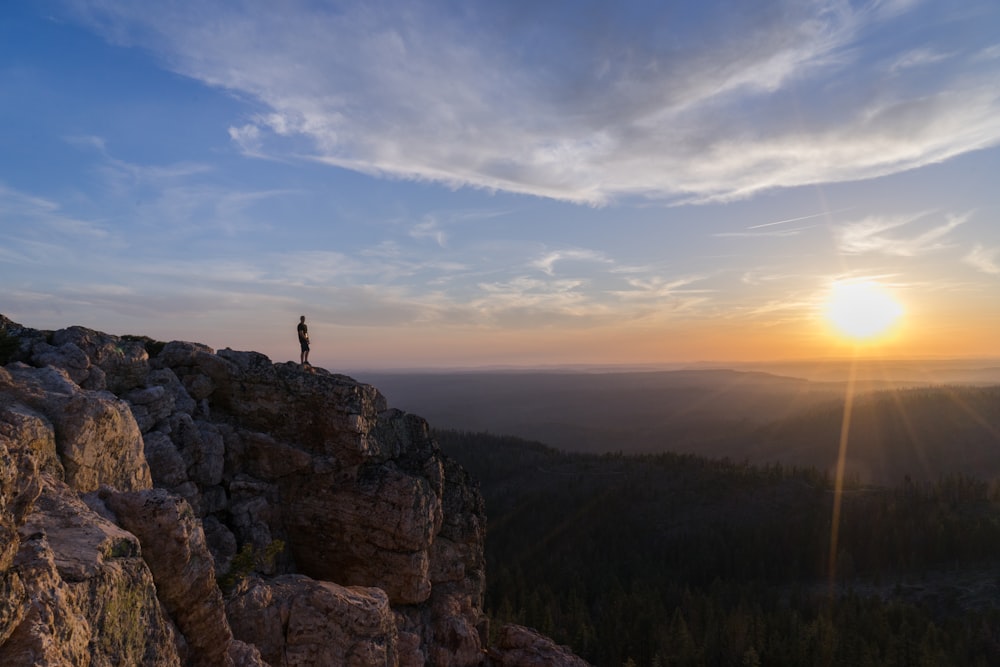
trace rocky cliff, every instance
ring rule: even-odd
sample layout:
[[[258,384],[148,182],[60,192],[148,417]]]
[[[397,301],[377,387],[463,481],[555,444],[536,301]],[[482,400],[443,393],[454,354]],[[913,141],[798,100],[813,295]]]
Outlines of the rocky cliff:
[[[486,647],[487,625],[483,612],[485,515],[481,496],[464,471],[440,452],[423,419],[390,408],[375,388],[321,369],[272,362],[260,353],[212,349],[200,344],[114,336],[79,327],[47,332],[26,328],[0,315],[0,518],[0,665],[404,665],[578,665],[580,659],[525,628],[503,628],[495,646]]]

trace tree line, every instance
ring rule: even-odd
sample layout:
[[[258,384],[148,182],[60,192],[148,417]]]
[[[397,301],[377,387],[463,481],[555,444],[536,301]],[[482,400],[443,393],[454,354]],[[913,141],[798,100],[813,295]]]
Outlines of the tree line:
[[[833,492],[830,477],[819,470],[776,465],[762,466],[674,453],[642,455],[566,453],[512,437],[442,430],[435,433],[443,450],[462,464],[480,482],[487,508],[487,611],[496,623],[513,622],[535,627],[597,665],[1000,665],[1000,616],[995,603],[1000,571],[1000,486],[965,476],[951,475],[934,482],[904,481],[896,487],[868,487],[853,482],[844,491],[835,569],[830,562]]]

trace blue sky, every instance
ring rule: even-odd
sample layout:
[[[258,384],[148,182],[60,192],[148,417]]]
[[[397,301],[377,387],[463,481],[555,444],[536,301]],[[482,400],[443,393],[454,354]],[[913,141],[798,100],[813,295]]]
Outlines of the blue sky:
[[[298,358],[293,325],[305,313],[314,338],[313,363],[335,368],[731,361],[840,355],[855,346],[832,333],[822,314],[833,283],[875,282],[902,304],[903,318],[868,352],[896,357],[994,355],[1000,331],[1000,5],[993,0],[946,1],[642,2],[128,2],[96,1],[5,3],[0,15],[0,312],[32,328],[87,327],[263,351],[277,361]]]

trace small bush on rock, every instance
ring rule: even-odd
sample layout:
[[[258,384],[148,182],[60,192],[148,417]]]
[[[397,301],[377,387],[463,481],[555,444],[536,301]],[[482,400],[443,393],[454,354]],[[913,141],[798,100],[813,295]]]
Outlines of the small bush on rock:
[[[285,543],[281,540],[274,540],[263,549],[258,549],[249,543],[244,545],[232,559],[228,572],[219,579],[219,584],[224,592],[230,592],[243,580],[254,572],[272,568],[276,557],[285,549]]]

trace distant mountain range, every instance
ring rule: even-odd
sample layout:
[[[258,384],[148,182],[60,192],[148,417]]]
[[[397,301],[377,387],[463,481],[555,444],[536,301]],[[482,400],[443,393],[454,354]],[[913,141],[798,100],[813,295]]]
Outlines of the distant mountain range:
[[[545,372],[356,373],[362,380],[380,387],[391,405],[425,416],[433,427],[508,435],[535,440],[565,451],[647,453],[670,451],[759,463],[775,462],[831,470],[836,464],[848,382],[840,379],[844,366],[815,364],[802,374],[814,379],[773,374],[757,370],[706,369],[634,372]],[[901,362],[860,364],[855,373],[853,422],[848,441],[848,472],[861,482],[894,483],[904,478],[934,480],[944,474],[960,472],[991,478],[1000,473],[1000,368],[963,361],[934,362]]]

